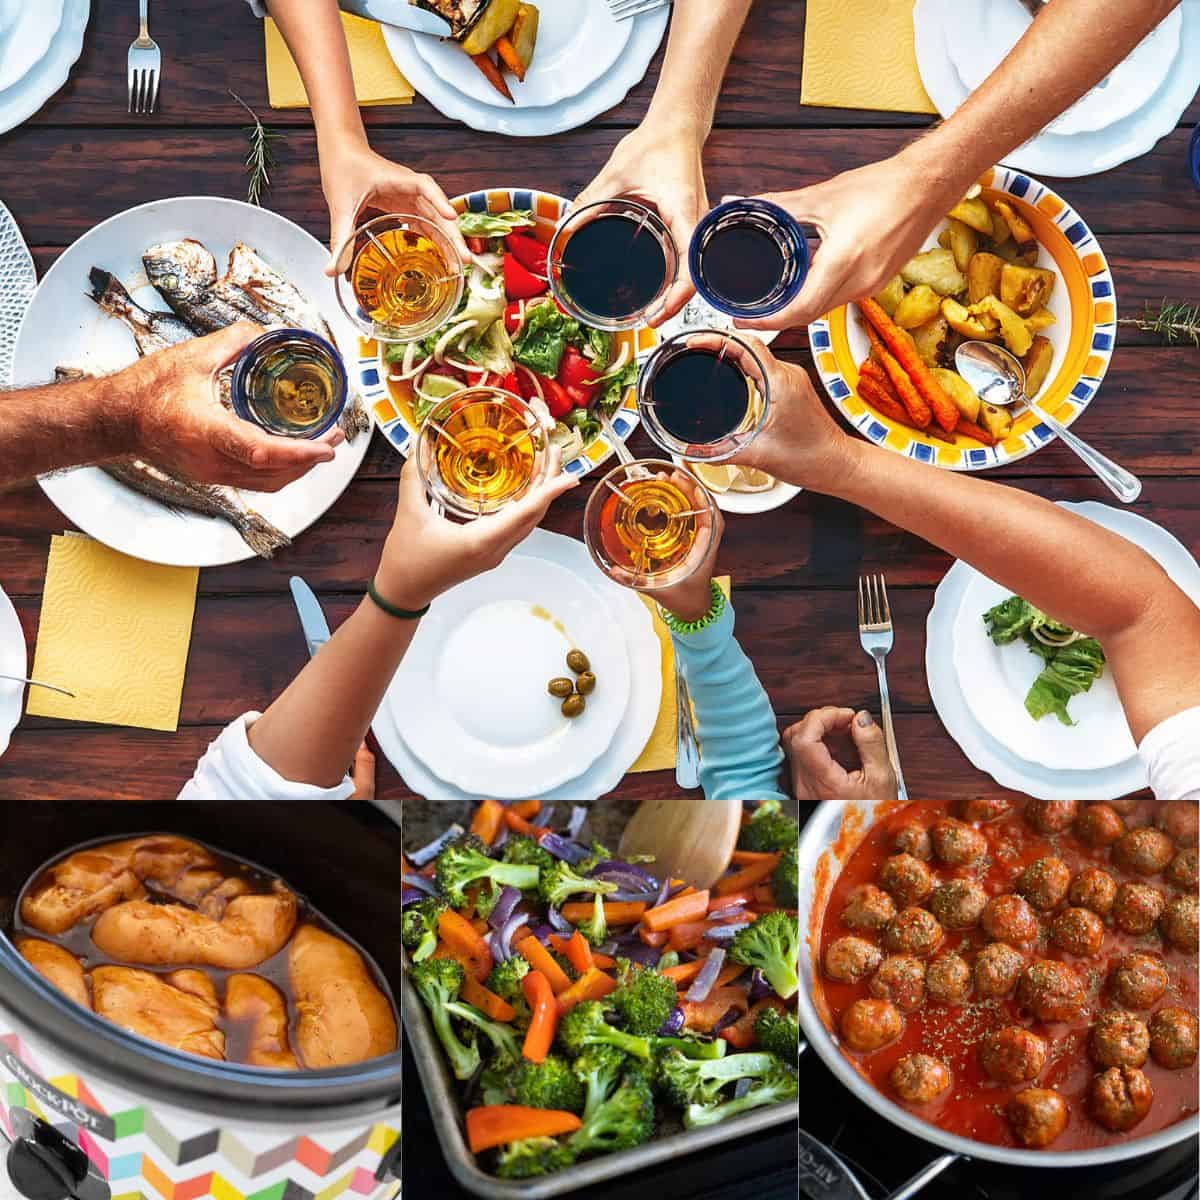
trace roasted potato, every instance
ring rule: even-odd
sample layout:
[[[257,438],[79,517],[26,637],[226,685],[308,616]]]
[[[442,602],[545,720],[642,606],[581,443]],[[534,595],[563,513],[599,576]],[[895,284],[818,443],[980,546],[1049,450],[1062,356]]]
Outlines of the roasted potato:
[[[1032,228],[1009,201],[998,199],[993,202],[995,211],[999,212],[1004,218],[1016,242],[1023,246],[1029,243],[1036,242],[1036,236]]]
[[[1053,358],[1053,347],[1046,337],[1039,335],[1034,337],[1031,346],[1022,359],[1026,380],[1026,395],[1033,399],[1044,386]]]
[[[1008,266],[1003,259],[993,253],[980,252],[973,255],[967,268],[968,298],[970,304],[976,304],[988,295],[1000,297],[1002,272]]]
[[[1012,231],[1003,213],[991,205],[992,227],[992,239],[996,246],[1001,246],[1012,239]]]
[[[904,297],[892,315],[896,324],[902,328],[911,330],[926,324],[939,314],[942,299],[932,288],[924,284],[919,284],[911,289]]]
[[[994,340],[999,332],[999,321],[989,315],[974,314],[953,298],[945,298],[942,303],[942,314],[951,328],[969,339]]]
[[[516,19],[508,36],[514,47],[520,60],[527,70],[530,65],[534,55],[539,23],[539,11],[535,5],[528,3],[520,3]]]
[[[948,247],[954,255],[955,263],[960,272],[966,272],[971,259],[979,249],[979,235],[977,231],[959,220],[951,218],[946,233],[948,237]]]
[[[993,295],[988,295],[968,310],[973,316],[989,316],[994,318],[999,324],[1002,337],[1008,348],[1016,357],[1021,358],[1030,348],[1033,336],[1030,332],[1024,320],[1007,305]]]
[[[951,219],[960,221],[979,233],[991,237],[993,228],[991,214],[986,203],[980,197],[976,196],[959,202],[947,215]]]
[[[924,284],[942,296],[954,296],[966,288],[966,279],[956,266],[953,253],[943,248],[927,250],[913,257],[901,268],[901,276],[905,282],[913,286]]]
[[[1035,335],[1055,324],[1057,319],[1048,309],[1042,308],[1036,311],[1026,318],[1027,328]]]
[[[508,34],[517,17],[521,0],[489,0],[487,7],[462,42],[463,50],[470,56],[486,53],[500,37]]]
[[[1053,289],[1056,279],[1055,273],[1044,269],[1013,264],[1006,264],[1001,272],[999,296],[1003,303],[1021,316],[1027,317],[1046,304]]]
[[[927,323],[910,331],[918,353],[924,362],[931,367],[938,363],[940,353],[949,333],[949,324],[939,310],[938,314]]]
[[[894,316],[897,308],[904,297],[906,290],[905,283],[898,273],[888,283],[874,298],[889,316]]]
[[[957,407],[964,418],[972,422],[977,422],[981,405],[980,398],[961,375],[955,371],[933,366],[931,373]]]
[[[1007,437],[1012,429],[1013,421],[1008,409],[999,407],[985,402],[981,402],[978,419],[978,423],[1000,442]]]

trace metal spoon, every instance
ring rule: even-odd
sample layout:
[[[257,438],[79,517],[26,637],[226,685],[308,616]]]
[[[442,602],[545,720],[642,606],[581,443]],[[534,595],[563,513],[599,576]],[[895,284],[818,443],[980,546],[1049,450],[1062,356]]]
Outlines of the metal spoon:
[[[1021,363],[1004,348],[974,339],[959,346],[955,355],[955,363],[959,373],[984,402],[1000,407],[1014,405],[1026,407],[1090,468],[1123,503],[1132,503],[1141,495],[1142,484],[1139,479],[1082,440],[1028,397],[1025,391],[1025,375]]]
[[[74,699],[76,694],[60,687],[37,681],[33,679],[0,674],[0,680],[6,680],[26,684],[30,686],[39,687],[65,695]]]

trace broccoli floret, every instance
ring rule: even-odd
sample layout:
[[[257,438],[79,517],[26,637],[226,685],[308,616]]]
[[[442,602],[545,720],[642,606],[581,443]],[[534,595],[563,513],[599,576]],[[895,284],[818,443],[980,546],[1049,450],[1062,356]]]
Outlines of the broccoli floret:
[[[421,998],[429,1009],[436,1033],[446,1053],[455,1077],[460,1080],[469,1079],[480,1065],[481,1058],[477,1045],[461,1042],[450,1020],[450,1006],[458,995],[464,981],[464,970],[461,964],[451,959],[428,959],[411,967],[411,978]]]
[[[413,962],[419,962],[429,957],[436,948],[438,933],[438,916],[449,907],[447,902],[439,897],[431,897],[413,905],[403,912],[401,924],[401,939],[404,946],[412,951]]]
[[[709,1126],[725,1120],[751,1109],[769,1105],[795,1098],[798,1094],[798,1077],[777,1059],[771,1058],[772,1067],[757,1080],[743,1097],[713,1104],[691,1104],[684,1110],[684,1126],[690,1129]]]
[[[608,1153],[637,1146],[649,1140],[653,1133],[655,1109],[652,1090],[644,1074],[636,1070],[626,1072],[620,1084],[610,1097],[598,1105],[579,1130],[572,1134],[567,1143],[576,1154]]]
[[[505,1179],[525,1179],[552,1173],[574,1165],[576,1154],[570,1147],[550,1137],[537,1137],[511,1143],[499,1153],[494,1174]]]
[[[799,909],[799,844],[794,844],[783,852],[781,859],[772,876],[772,887],[775,900],[780,907],[790,909]]]
[[[593,904],[593,912],[591,917],[577,927],[589,944],[598,947],[607,939],[607,922],[601,894],[596,892]]]
[[[483,887],[479,888],[475,904],[475,912],[478,917],[486,920],[490,915],[500,897],[502,889],[489,879]]]
[[[671,1050],[677,1050],[689,1058],[701,1060],[713,1060],[725,1057],[729,1042],[719,1037],[707,1039],[687,1035],[686,1032],[680,1036],[670,1037],[653,1037],[649,1039],[653,1051],[660,1055]]]
[[[480,1102],[484,1105],[512,1104],[513,1100],[513,1080],[514,1062],[504,1054],[496,1054],[488,1062],[479,1076]]]
[[[799,929],[797,920],[784,911],[778,910],[759,916],[752,924],[741,930],[734,937],[729,954],[732,961],[759,968],[776,993],[786,1001],[798,991],[799,945]]]
[[[797,1063],[799,1056],[799,1021],[795,1014],[784,1014],[773,1008],[764,1008],[755,1019],[754,1030],[757,1043],[762,1049],[776,1055],[788,1063]]]
[[[521,982],[530,969],[530,965],[526,959],[519,955],[514,954],[504,962],[498,963],[493,967],[485,983],[485,987],[512,1005],[517,1006],[519,1002],[525,1002]]]
[[[629,1034],[614,1028],[606,1022],[603,1005],[597,1001],[586,1001],[575,1006],[561,1021],[558,1030],[558,1038],[564,1050],[572,1056],[580,1055],[591,1045],[611,1045],[633,1056],[649,1062],[651,1055],[651,1046],[648,1039]]]
[[[588,1047],[574,1062],[574,1072],[587,1091],[583,1113],[585,1119],[591,1117],[599,1105],[609,1099],[615,1090],[626,1068],[635,1061],[614,1046],[608,1045],[594,1045]]]
[[[503,862],[519,865],[533,865],[544,871],[553,866],[555,859],[532,838],[524,835],[517,835],[509,838],[502,849],[501,858]]]
[[[546,905],[560,906],[571,896],[578,893],[587,893],[606,894],[617,890],[618,884],[596,879],[585,878],[567,863],[557,861],[547,870],[541,871],[537,884],[539,896]]]
[[[721,1090],[727,1084],[745,1078],[756,1079],[767,1074],[777,1066],[777,1061],[768,1053],[747,1053],[731,1055],[714,1061],[703,1061],[689,1058],[677,1050],[671,1050],[662,1056],[659,1066],[659,1078],[665,1094],[677,1105],[685,1108],[691,1104],[709,1105],[717,1101]]]
[[[655,1035],[676,1007],[678,995],[675,983],[657,970],[620,958],[617,963],[619,987],[607,998],[610,1005],[617,1010],[627,1031],[642,1036]]]
[[[678,966],[680,962],[679,953],[673,950],[669,950],[660,957],[657,968],[660,972]]]
[[[539,869],[533,865],[504,863],[488,857],[484,843],[479,838],[469,835],[444,848],[436,862],[436,878],[440,892],[456,909],[466,905],[465,889],[476,881],[488,879],[501,886],[508,885],[524,890],[535,887],[538,883]]]
[[[513,1087],[516,1103],[529,1107],[568,1111],[579,1114],[583,1111],[586,1095],[586,1087],[568,1060],[550,1053],[540,1064],[523,1058],[515,1071]]]
[[[448,1013],[461,1019],[476,1027],[488,1038],[497,1054],[510,1060],[515,1063],[522,1058],[522,1052],[512,1028],[507,1025],[495,1022],[473,1006],[457,1001],[452,1001],[445,1006]]]
[[[591,848],[591,855],[574,865],[576,870],[580,875],[587,875],[602,862],[614,860],[614,853],[597,841],[592,841]]]
[[[757,807],[750,820],[742,829],[737,843],[738,849],[755,852],[779,852],[799,844],[799,826],[795,820],[783,813],[778,799],[763,802]]]

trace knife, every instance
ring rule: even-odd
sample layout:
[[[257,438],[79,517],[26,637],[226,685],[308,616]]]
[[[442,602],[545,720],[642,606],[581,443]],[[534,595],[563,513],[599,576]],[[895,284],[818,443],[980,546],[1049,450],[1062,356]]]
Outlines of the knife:
[[[301,577],[290,577],[290,588],[311,659],[329,639],[331,635],[327,621],[319,601],[309,585]]]
[[[405,0],[338,0],[340,8],[347,13],[384,24],[396,26],[415,32],[450,38],[452,31],[449,22],[429,11],[419,8]]]

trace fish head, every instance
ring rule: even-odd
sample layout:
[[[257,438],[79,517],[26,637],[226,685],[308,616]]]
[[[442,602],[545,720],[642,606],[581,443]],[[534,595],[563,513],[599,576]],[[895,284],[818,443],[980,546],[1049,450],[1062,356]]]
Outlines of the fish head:
[[[214,256],[202,243],[194,239],[188,238],[154,245],[145,251],[142,261],[151,284],[169,298],[186,301],[197,299],[217,280],[217,268]]]

